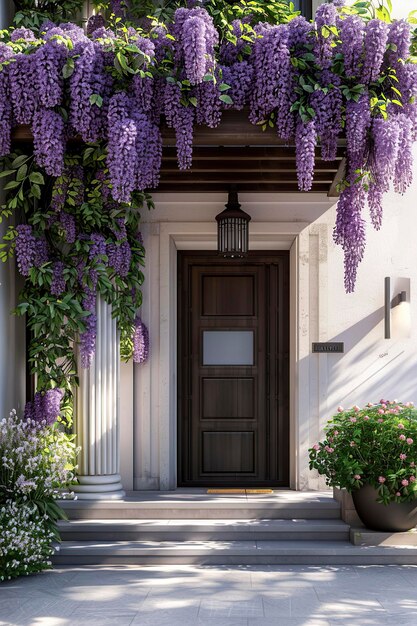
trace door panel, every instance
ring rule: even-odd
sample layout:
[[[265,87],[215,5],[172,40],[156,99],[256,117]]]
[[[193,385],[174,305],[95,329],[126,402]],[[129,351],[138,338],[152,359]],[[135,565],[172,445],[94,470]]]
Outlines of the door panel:
[[[186,486],[203,486],[288,485],[288,252],[253,254],[243,260],[226,261],[214,254],[181,252],[179,256],[178,310],[179,328],[178,354],[179,484]]]

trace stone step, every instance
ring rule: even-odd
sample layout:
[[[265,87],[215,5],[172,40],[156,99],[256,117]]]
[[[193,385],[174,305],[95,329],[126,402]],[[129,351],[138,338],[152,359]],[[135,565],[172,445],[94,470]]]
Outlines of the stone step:
[[[371,530],[363,527],[352,527],[350,530],[350,540],[353,545],[360,546],[389,546],[387,547],[400,546],[417,547],[417,528],[413,528],[412,530],[405,532],[384,532]]]
[[[312,519],[340,519],[340,505],[328,492],[313,492],[277,491],[267,496],[234,495],[229,497],[221,495],[209,495],[201,490],[185,490],[172,492],[139,492],[133,497],[127,497],[122,500],[96,501],[92,500],[62,500],[60,504],[70,519],[181,519]]]
[[[331,565],[335,564],[364,565],[410,564],[417,565],[417,547],[387,547],[383,546],[371,547],[355,546],[348,542],[310,541],[216,541],[157,542],[151,541],[64,541],[53,558],[54,565],[140,564],[145,565],[156,564],[243,565],[260,564],[269,564],[275,565],[288,564]]]
[[[59,522],[59,528],[62,539],[66,541],[177,541],[206,541],[210,540],[229,541],[271,540],[278,541],[306,540],[329,541],[347,541],[349,537],[349,526],[340,520],[314,519],[255,519],[249,520],[227,519],[222,520],[204,519],[170,519],[139,520],[129,519],[96,519],[92,520],[73,520],[66,522]]]

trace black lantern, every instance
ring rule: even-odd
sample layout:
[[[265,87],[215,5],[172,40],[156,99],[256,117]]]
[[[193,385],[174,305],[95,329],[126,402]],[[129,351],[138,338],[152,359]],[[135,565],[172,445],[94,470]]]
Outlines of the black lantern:
[[[218,253],[224,257],[235,258],[240,258],[246,256],[248,252],[249,234],[249,222],[251,218],[248,214],[241,210],[238,200],[238,193],[236,189],[229,190],[228,201],[225,209],[215,217],[218,223]]]

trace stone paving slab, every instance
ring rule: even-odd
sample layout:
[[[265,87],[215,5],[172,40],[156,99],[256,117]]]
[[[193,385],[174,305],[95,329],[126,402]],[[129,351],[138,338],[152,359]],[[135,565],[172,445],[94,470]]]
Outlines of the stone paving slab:
[[[104,566],[64,568],[0,584],[0,626],[184,626],[417,626],[417,598],[414,590],[417,577],[417,566],[251,566],[239,567],[191,566]]]

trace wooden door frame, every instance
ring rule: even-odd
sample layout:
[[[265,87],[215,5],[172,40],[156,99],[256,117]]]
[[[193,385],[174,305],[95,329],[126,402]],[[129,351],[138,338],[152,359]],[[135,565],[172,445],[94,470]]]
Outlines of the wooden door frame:
[[[290,303],[289,294],[290,272],[290,254],[288,250],[252,250],[245,259],[226,260],[218,256],[216,251],[177,250],[177,317],[178,321],[177,332],[177,391],[177,469],[178,485],[182,487],[207,485],[232,487],[241,483],[257,487],[279,486],[284,488],[289,486],[289,431],[290,423],[289,408],[290,400],[289,377],[289,343]],[[191,406],[186,406],[191,382],[188,378],[193,375],[192,368],[187,364],[188,355],[183,352],[189,350],[187,336],[193,326],[190,315],[190,299],[185,303],[183,296],[191,294],[190,290],[197,287],[190,284],[191,277],[190,268],[211,268],[214,273],[219,266],[225,271],[228,266],[241,269],[243,276],[245,268],[256,266],[268,267],[266,277],[272,271],[271,266],[281,266],[284,272],[280,290],[284,300],[284,314],[272,319],[279,319],[279,327],[275,325],[270,317],[271,311],[267,305],[259,322],[266,325],[264,329],[265,339],[277,330],[284,333],[283,345],[277,354],[286,364],[283,374],[284,385],[280,394],[280,403],[276,408],[276,417],[272,418],[274,395],[268,400],[264,397],[266,415],[264,424],[265,450],[269,465],[278,453],[280,461],[275,471],[270,468],[273,474],[277,471],[275,480],[271,477],[262,479],[224,478],[191,479],[187,477],[191,470],[191,459],[195,459],[196,449],[193,454],[190,447],[194,430],[191,425]],[[277,297],[278,284],[267,282],[267,291],[263,294],[267,299]],[[269,432],[275,432],[276,448],[267,446]],[[275,362],[270,362],[270,375],[274,379]],[[268,385],[269,378],[265,371],[264,385]],[[267,368],[267,355],[263,367]],[[288,413],[287,418],[282,417],[284,413]],[[280,439],[277,432],[281,432]],[[189,426],[185,425],[188,419]]]

